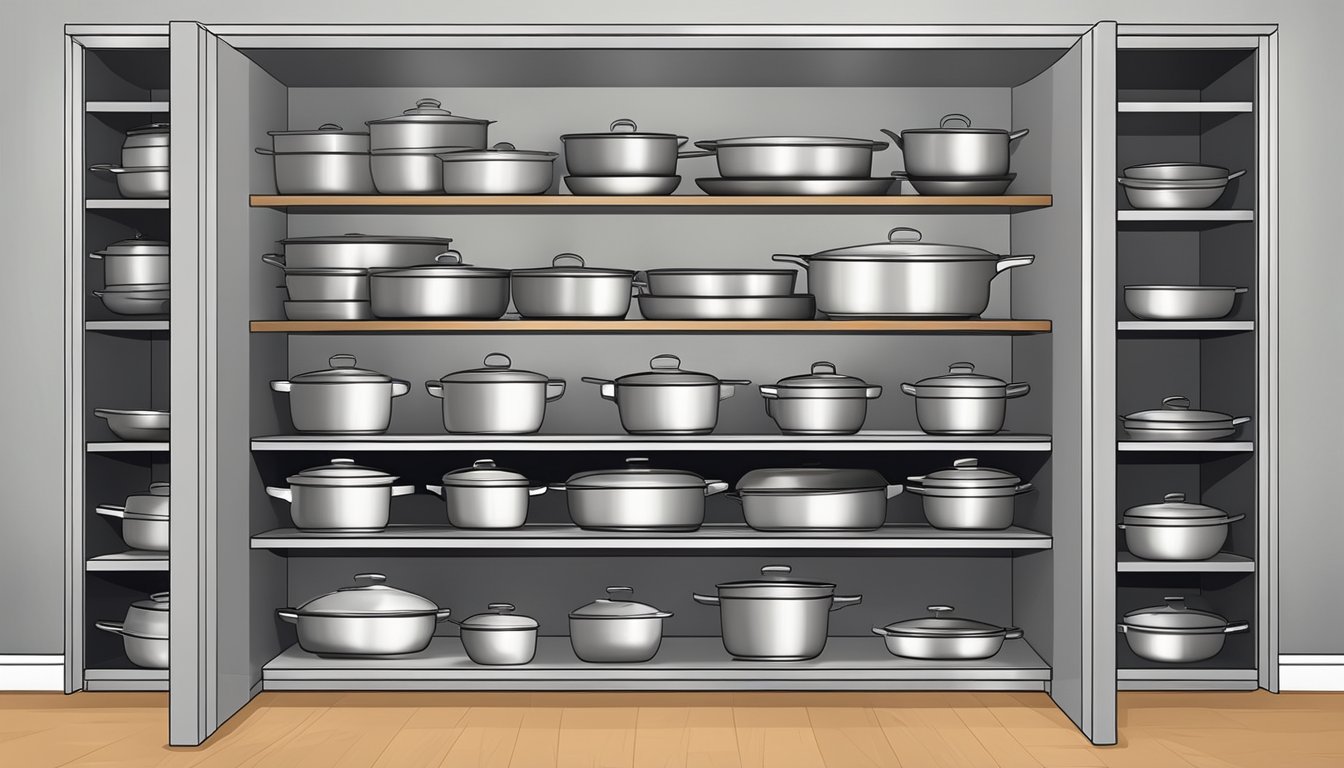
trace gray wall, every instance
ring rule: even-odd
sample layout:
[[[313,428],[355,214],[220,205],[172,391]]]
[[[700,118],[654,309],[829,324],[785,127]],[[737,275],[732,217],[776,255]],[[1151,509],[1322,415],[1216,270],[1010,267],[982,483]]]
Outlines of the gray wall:
[[[504,4],[452,4],[422,0],[392,0],[372,5],[361,0],[236,0],[226,5],[204,0],[32,0],[26,3],[4,0],[0,52],[5,72],[3,99],[11,118],[0,123],[6,189],[0,211],[7,240],[6,273],[12,290],[0,307],[0,319],[11,331],[0,338],[0,357],[10,370],[8,396],[0,399],[0,423],[12,446],[0,459],[0,524],[19,534],[0,538],[0,582],[24,587],[0,591],[0,615],[26,617],[0,626],[0,653],[60,653],[62,507],[52,497],[62,483],[62,189],[62,25],[68,22],[105,23],[159,22],[187,18],[210,22],[360,22],[405,23],[564,22],[1090,23],[1103,16],[1130,22],[1276,22],[1280,24],[1281,150],[1281,464],[1282,651],[1292,653],[1344,653],[1344,614],[1321,607],[1336,604],[1335,586],[1344,581],[1344,562],[1334,556],[1334,543],[1344,537],[1344,521],[1333,486],[1344,455],[1339,443],[1340,417],[1323,424],[1317,404],[1320,382],[1338,381],[1344,373],[1339,320],[1329,312],[1334,287],[1344,282],[1344,260],[1338,259],[1338,179],[1344,176],[1344,159],[1328,126],[1344,124],[1340,99],[1322,96],[1338,92],[1337,73],[1344,70],[1344,53],[1335,35],[1344,19],[1344,6],[1334,0],[1276,3],[1248,0],[1127,0],[1123,3],[1078,3],[1067,0],[964,0],[955,6],[863,0],[820,6],[800,0],[734,2],[695,0],[657,4],[522,0]]]

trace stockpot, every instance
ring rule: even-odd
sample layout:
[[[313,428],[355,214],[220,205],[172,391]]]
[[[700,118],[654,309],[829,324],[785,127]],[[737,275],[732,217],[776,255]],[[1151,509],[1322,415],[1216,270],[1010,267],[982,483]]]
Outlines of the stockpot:
[[[370,131],[370,148],[374,151],[389,149],[424,149],[449,147],[479,149],[486,147],[488,126],[492,121],[456,115],[441,107],[441,102],[430,97],[417,100],[415,107],[404,110],[402,114],[365,122]]]
[[[726,491],[730,484],[717,480],[707,480],[690,471],[651,468],[646,458],[628,458],[625,468],[579,472],[569,477],[565,483],[549,485],[551,490],[566,492],[570,517],[579,528],[595,530],[655,531],[688,531],[697,529],[703,523],[705,497]]]
[[[759,390],[764,400],[767,414],[785,434],[854,434],[861,429],[866,418],[868,401],[881,396],[882,387],[869,385],[860,378],[838,373],[835,364],[827,361],[818,361],[811,365],[810,373],[785,377],[773,385],[760,385]]]
[[[770,136],[733,138],[695,142],[697,146],[716,156],[720,176],[726,179],[867,179],[871,176],[873,152],[885,150],[889,146],[887,142],[856,138],[812,136]]]
[[[122,537],[129,549],[166,552],[169,548],[170,503],[169,484],[164,482],[151,483],[146,492],[128,495],[124,505],[100,505],[95,510],[96,514],[122,519]]]
[[[104,266],[104,285],[109,286],[134,286],[142,288],[149,286],[162,287],[165,291],[170,281],[170,251],[168,242],[144,239],[137,233],[135,237],[114,242],[97,251],[90,254],[90,258],[101,260]]]
[[[126,168],[141,167],[153,167],[166,168],[170,166],[170,123],[152,123],[147,125],[131,129],[127,133],[121,149],[121,165]]]
[[[170,596],[167,591],[150,595],[148,599],[133,602],[128,608],[124,622],[95,622],[96,628],[122,636],[127,657],[136,666],[155,669],[167,669],[169,665],[169,634]]]
[[[520,665],[529,663],[535,655],[539,623],[533,618],[515,614],[516,608],[512,603],[491,603],[486,606],[488,612],[474,615],[460,622],[448,619],[459,625],[461,641],[468,656],[474,663],[485,665]]]
[[[123,198],[138,199],[167,199],[170,195],[170,175],[168,167],[148,166],[125,167],[109,164],[96,164],[89,167],[93,172],[113,173],[119,193]]]
[[[1126,285],[1124,289],[1124,303],[1129,312],[1139,319],[1152,320],[1210,320],[1222,318],[1231,313],[1237,295],[1246,293],[1248,289],[1244,287],[1223,286],[1141,285]]]
[[[427,485],[426,490],[444,499],[449,523],[455,527],[467,529],[511,529],[523,526],[526,521],[530,497],[545,493],[547,489],[545,485],[532,487],[527,478],[517,472],[499,467],[489,458],[474,461],[471,467],[452,470],[444,474],[439,485]]]
[[[592,377],[583,377],[582,381],[600,385],[600,397],[616,402],[622,427],[630,434],[709,434],[717,424],[719,401],[734,396],[736,385],[749,385],[750,380],[721,380],[711,374],[682,370],[680,357],[670,354],[660,354],[650,360],[650,371],[627,374],[613,381]]]
[[[386,585],[386,575],[374,573],[354,575],[355,586],[343,587],[312,599],[295,608],[277,610],[278,618],[296,625],[299,646],[305,651],[322,656],[393,656],[420,652],[428,647],[437,623],[447,619],[451,613],[422,596]]]
[[[1033,489],[1032,484],[1005,470],[981,467],[975,458],[956,459],[951,468],[937,470],[926,475],[907,477],[906,490],[922,497],[923,511],[928,523],[936,528],[958,530],[1000,530],[1012,526],[1015,497]]]
[[[999,652],[1005,640],[1022,638],[1022,629],[1003,627],[978,621],[950,616],[954,609],[944,605],[932,605],[927,608],[931,616],[901,621],[872,629],[873,633],[883,637],[888,651],[894,655],[906,658],[959,661],[990,658]]]
[[[448,252],[453,239],[440,237],[371,235],[360,233],[348,233],[341,235],[331,235],[289,238],[280,241],[285,247],[284,255],[268,254],[262,258],[266,262],[285,269],[303,270],[326,269],[388,269],[409,267],[434,263],[437,256]]]
[[[458,150],[440,153],[436,156],[442,161],[442,181],[444,193],[451,195],[536,195],[546,193],[552,185],[554,177],[554,162],[559,153],[546,151],[518,150],[510,142],[500,142],[487,149]]]
[[[888,241],[833,249],[808,255],[775,254],[773,260],[801,265],[808,271],[808,292],[815,296],[818,310],[832,317],[975,317],[984,312],[989,303],[990,283],[996,275],[1008,269],[1032,264],[1033,255],[1001,256],[976,247],[921,242],[923,233],[910,227],[895,227],[888,232]]]
[[[742,502],[746,523],[754,529],[765,531],[873,530],[885,525],[888,500],[900,494],[904,488],[898,484],[889,484],[879,472],[866,469],[811,468],[756,469],[747,473],[738,481],[736,494],[729,494]]]
[[[671,177],[676,175],[678,158],[708,156],[713,152],[693,152],[679,153],[679,148],[687,142],[688,137],[665,133],[641,132],[633,119],[621,118],[611,123],[607,133],[578,133],[561,135],[567,172],[572,176],[621,177]]]
[[[569,617],[570,641],[576,656],[582,661],[596,663],[638,663],[648,661],[656,655],[662,640],[663,620],[674,615],[646,604],[618,597],[632,595],[634,588],[627,586],[610,586],[605,589],[608,597],[597,599],[570,612]]]
[[[836,596],[834,583],[797,579],[790,576],[792,568],[786,565],[766,565],[761,570],[761,578],[717,584],[717,596],[693,594],[693,599],[700,604],[719,606],[722,638],[726,651],[735,658],[760,661],[799,661],[814,658],[824,650],[828,632],[830,612],[862,601],[862,596]]]
[[[522,317],[529,318],[623,319],[629,310],[635,273],[630,270],[587,267],[582,256],[572,253],[563,253],[553,257],[550,267],[513,270],[510,276],[510,288],[515,308]]]
[[[509,296],[509,270],[474,266],[465,263],[458,251],[449,251],[435,257],[436,264],[389,270],[373,270],[370,274],[370,298],[373,315],[382,318],[433,318],[498,319],[507,311]]]
[[[904,393],[916,398],[916,417],[921,430],[929,434],[970,435],[993,435],[1002,429],[1006,414],[1006,400],[1026,395],[1031,389],[1028,383],[1007,383],[995,377],[976,373],[974,363],[958,362],[949,365],[949,373],[923,379],[914,384],[902,383],[901,388]]]
[[[1135,556],[1147,560],[1170,561],[1196,561],[1209,559],[1218,554],[1227,538],[1229,524],[1243,519],[1245,514],[1231,515],[1220,509],[1202,504],[1187,502],[1185,493],[1170,493],[1165,495],[1163,502],[1132,507],[1126,510],[1118,527],[1124,532],[1127,551]]]
[[[391,418],[392,400],[409,392],[409,383],[378,372],[356,367],[357,360],[353,355],[340,354],[329,357],[329,368],[299,374],[287,380],[270,381],[272,391],[290,393],[291,418],[295,429],[300,432],[351,434],[381,434],[389,428]]]
[[[973,127],[970,118],[963,114],[953,113],[941,117],[938,128],[906,129],[897,134],[887,129],[881,129],[903,152],[906,173],[913,177],[926,177],[939,179],[1004,177],[1010,172],[1010,143],[1028,134],[1028,128],[1010,132],[1004,129]],[[951,123],[961,123],[962,127],[953,127]]]
[[[424,148],[415,147],[411,148],[387,148],[371,151],[370,162],[373,183],[379,193],[400,195],[443,194],[443,169],[438,154],[463,149],[462,147],[440,147]]]
[[[305,469],[286,478],[289,487],[266,487],[267,494],[290,503],[290,511],[295,527],[304,530],[374,531],[383,529],[388,524],[391,497],[412,494],[415,486],[395,484],[399,477],[377,469],[355,464],[352,458],[335,458],[328,464]]]
[[[1183,596],[1164,597],[1165,605],[1143,608],[1126,613],[1116,629],[1124,635],[1131,650],[1138,656],[1147,660],[1166,663],[1191,663],[1205,660],[1217,655],[1222,650],[1226,634],[1248,630],[1249,625],[1246,621],[1230,622],[1218,614],[1189,608]]]
[[[269,131],[272,141],[272,149],[256,148],[256,153],[273,157],[276,188],[278,194],[371,194],[375,192],[370,169],[368,132],[347,131],[335,123],[326,123],[315,129]]]
[[[426,382],[426,389],[431,396],[442,400],[443,425],[448,432],[470,434],[528,434],[537,432],[541,428],[545,414],[546,403],[559,399],[565,393],[566,383],[563,379],[551,379],[540,373],[512,368],[511,358],[503,353],[493,352],[484,357],[483,367],[449,373],[439,379]]]
[[[1121,416],[1123,429],[1131,440],[1161,440],[1194,441],[1211,440],[1232,436],[1236,431],[1236,427],[1250,421],[1250,417],[1233,417],[1227,414],[1214,411],[1191,409],[1191,401],[1185,396],[1171,396],[1163,399],[1161,408],[1140,411]]]

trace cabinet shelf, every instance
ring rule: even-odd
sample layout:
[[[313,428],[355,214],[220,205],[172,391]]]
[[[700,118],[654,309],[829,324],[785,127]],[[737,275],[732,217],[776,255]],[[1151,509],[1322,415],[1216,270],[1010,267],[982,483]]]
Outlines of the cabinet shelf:
[[[1250,210],[1154,210],[1125,209],[1117,211],[1117,220],[1119,228],[1125,230],[1156,230],[1199,231],[1244,222],[1251,222],[1255,220],[1255,212]]]
[[[168,552],[154,552],[135,550],[126,551],[90,558],[86,564],[86,571],[110,572],[114,571],[127,572],[166,572],[169,568]]]
[[[1256,669],[1176,668],[1121,668],[1117,670],[1117,690],[1126,691],[1156,690],[1167,691],[1235,691],[1254,690],[1258,688],[1258,675]]]
[[[170,199],[130,199],[108,198],[106,199],[88,199],[85,204],[87,209],[94,210],[168,210],[170,206]]]
[[[1255,331],[1255,322],[1250,320],[1238,321],[1219,320],[1213,321],[1160,321],[1126,320],[1117,322],[1117,331],[1123,333],[1168,334],[1217,334]]]
[[[932,662],[898,658],[887,652],[880,638],[831,637],[819,658],[801,662],[756,662],[731,659],[718,637],[665,637],[656,658],[641,664],[589,664],[576,659],[567,637],[540,637],[533,662],[519,666],[483,666],[470,661],[457,637],[435,637],[425,652],[394,659],[351,659],[319,658],[292,645],[263,667],[262,682],[264,690],[609,690],[996,690],[1045,691],[1048,687],[1052,670],[1024,639],[1006,641],[1000,653],[990,659],[952,662]]]
[[[651,450],[697,451],[708,450],[743,451],[950,451],[969,452],[1010,451],[1047,452],[1052,449],[1049,435],[1018,433],[1001,433],[989,436],[942,436],[902,430],[886,431],[873,430],[840,436],[747,435],[652,436],[630,435],[458,435],[436,434],[408,435],[316,435],[255,437],[251,442],[252,451],[405,451],[409,452],[468,451],[610,451]]]
[[[513,333],[681,333],[708,332],[767,333],[948,334],[1033,334],[1051,332],[1052,325],[1050,320],[977,319],[952,320],[769,320],[747,321],[692,320],[684,321],[626,320],[517,320],[471,321],[451,320],[251,321],[250,330],[255,333],[283,332],[292,333],[415,333],[438,332]]]
[[[1123,113],[1248,113],[1253,111],[1253,102],[1247,101],[1119,101],[1117,107],[1118,112]]]
[[[1208,560],[1200,561],[1153,561],[1140,559],[1128,552],[1118,552],[1117,557],[1117,571],[1124,573],[1199,573],[1222,572],[1254,572],[1256,568],[1253,559],[1228,553],[1220,553]]]
[[[169,669],[115,668],[90,668],[84,670],[84,689],[90,691],[120,692],[139,691],[169,691]]]
[[[88,453],[124,453],[147,452],[168,452],[170,448],[170,442],[151,442],[108,441],[104,442],[90,442],[85,445]]]
[[[170,329],[170,320],[164,319],[160,320],[96,320],[86,321],[85,326],[86,331],[104,332],[131,331],[149,332],[156,331],[166,331]]]
[[[85,103],[85,112],[90,113],[170,113],[170,105],[169,101],[90,101]]]
[[[337,550],[560,550],[813,550],[1040,550],[1052,548],[1050,535],[1018,527],[997,531],[945,531],[922,525],[889,525],[875,531],[799,533],[760,532],[743,525],[707,525],[694,532],[665,533],[588,531],[569,524],[556,525],[530,525],[515,530],[466,530],[443,526],[390,526],[382,532],[316,532],[285,528],[265,532],[251,538],[251,549],[332,551]]]
[[[1255,448],[1253,441],[1118,441],[1117,450],[1123,452],[1185,452],[1194,453],[1217,452],[1253,452]]]

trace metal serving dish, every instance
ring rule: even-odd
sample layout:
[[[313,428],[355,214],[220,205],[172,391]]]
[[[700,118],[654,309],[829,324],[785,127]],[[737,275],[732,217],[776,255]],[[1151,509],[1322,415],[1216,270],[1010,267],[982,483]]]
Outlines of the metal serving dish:
[[[1232,312],[1236,296],[1248,292],[1246,287],[1222,286],[1138,285],[1124,286],[1124,302],[1127,310],[1137,318],[1147,320],[1211,320],[1225,317]]]
[[[898,171],[891,174],[895,178],[905,181],[919,194],[925,196],[995,196],[1004,194],[1018,174],[1010,174],[1001,177],[979,178],[935,178],[911,176],[904,172]]]
[[[622,195],[647,196],[663,196],[672,194],[680,184],[682,176],[564,176],[564,182],[573,195],[617,196]]]
[[[139,166],[125,167],[109,164],[96,164],[89,167],[92,171],[110,173],[114,175],[119,192],[124,198],[139,199],[167,199],[170,195],[170,175],[168,167],[143,167]]]
[[[820,178],[768,178],[764,179],[705,177],[696,179],[696,184],[708,195],[739,196],[874,196],[887,194],[895,180],[891,178],[846,178],[842,179]]]
[[[785,468],[751,470],[738,481],[736,494],[729,494],[742,502],[746,523],[754,529],[764,531],[810,531],[875,530],[886,522],[887,500],[900,494],[904,488],[898,484],[889,484],[881,474],[869,469]]]
[[[163,442],[169,439],[170,415],[168,411],[150,410],[135,410],[98,408],[94,410],[94,416],[106,420],[109,428],[117,437],[128,441],[151,442]]]
[[[1000,651],[1005,640],[1022,638],[1022,629],[1003,627],[978,621],[951,616],[954,607],[942,605],[932,605],[927,608],[932,616],[901,621],[872,629],[873,633],[883,637],[888,651],[897,656],[917,659],[960,661],[991,658]]]
[[[716,154],[719,173],[726,180],[815,180],[830,179],[884,181],[871,179],[873,153],[888,148],[888,142],[856,138],[815,136],[768,136],[731,138],[696,142],[696,146]],[[706,189],[711,195],[720,193]]]
[[[663,268],[647,270],[641,273],[649,293],[655,296],[690,297],[772,297],[793,296],[798,272],[792,269],[713,269],[691,268]]]
[[[809,294],[799,294],[783,296],[670,296],[642,294],[636,297],[641,315],[648,320],[785,320],[812,319],[816,313],[815,298]]]

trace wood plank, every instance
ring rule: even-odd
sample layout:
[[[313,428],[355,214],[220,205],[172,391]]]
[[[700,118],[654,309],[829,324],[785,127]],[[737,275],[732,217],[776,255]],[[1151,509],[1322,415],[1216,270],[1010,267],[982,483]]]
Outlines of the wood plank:
[[[739,754],[743,768],[827,768],[813,732],[806,708],[782,706],[769,707],[735,706],[733,711]]]
[[[444,761],[462,731],[459,725],[469,709],[461,706],[425,706],[415,710],[372,764],[372,768],[403,768],[407,766],[437,766]],[[424,703],[420,697],[416,697],[418,703]]]
[[[509,768],[549,768],[558,764],[559,756],[559,743],[563,708],[547,706],[548,707],[531,707],[525,712],[514,747]]]
[[[525,714],[525,708],[506,706],[493,707],[473,707],[465,714],[460,723],[461,733],[440,765],[446,768],[476,768],[505,767],[510,764],[513,752]]]
[[[502,208],[552,207],[557,208],[589,207],[602,208],[655,207],[697,208],[738,207],[865,207],[898,208],[1043,208],[1052,205],[1052,195],[950,196],[890,195],[880,196],[729,196],[693,195],[641,196],[506,195],[285,195],[253,194],[248,203],[255,208],[357,207],[456,208],[484,207]]]
[[[732,706],[715,706],[727,703],[727,697],[721,696],[704,704],[691,703],[678,707],[641,707],[638,715],[633,766],[637,768],[741,768]]]
[[[630,766],[634,759],[638,709],[626,707],[595,707],[568,707],[563,710],[559,737],[557,765],[562,767],[587,768],[591,766]]]
[[[807,333],[875,333],[1024,334],[1047,333],[1053,328],[1050,320],[1028,319],[914,320],[871,319],[859,320],[766,320],[744,321],[716,320],[626,320],[604,321],[576,320],[344,320],[338,321],[254,320],[249,325],[253,333],[428,333],[451,332],[474,333],[651,333],[674,332]]]
[[[888,740],[874,710],[866,707],[809,707],[807,711],[817,744],[827,766],[845,766],[849,768],[904,766]]]

